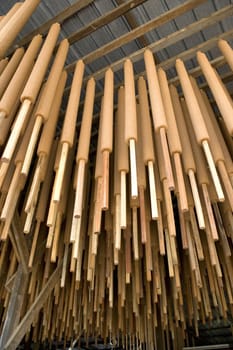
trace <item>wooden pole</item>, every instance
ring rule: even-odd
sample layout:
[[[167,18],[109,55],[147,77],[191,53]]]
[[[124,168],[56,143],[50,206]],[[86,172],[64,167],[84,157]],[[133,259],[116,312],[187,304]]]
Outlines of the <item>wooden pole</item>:
[[[176,67],[181,83],[187,105],[189,112],[190,120],[191,120],[195,135],[198,143],[202,145],[210,171],[217,194],[220,202],[224,200],[224,195],[219,178],[213,159],[213,156],[209,144],[209,136],[204,119],[203,118],[201,110],[195,95],[189,78],[183,62],[179,58],[176,61]]]
[[[197,59],[200,66],[206,79],[215,99],[220,111],[226,125],[228,131],[231,136],[233,132],[233,124],[231,116],[232,114],[233,108],[231,100],[231,98],[227,92],[223,87],[221,83],[221,80],[217,73],[213,68],[209,62],[205,54],[199,51],[197,53]]]
[[[232,49],[226,40],[220,39],[218,42],[218,46],[225,58],[231,69],[232,71],[233,69],[233,51]]]
[[[44,122],[48,120],[48,119],[55,95],[58,88],[58,84],[60,79],[69,47],[68,41],[65,38],[61,43],[55,58],[47,81],[45,85],[38,104],[37,109],[35,113],[36,114],[36,118],[32,133],[23,164],[21,173],[27,176],[28,174],[33,155],[37,142],[39,135],[40,130]]]
[[[135,89],[133,73],[133,66],[131,61],[127,59],[124,64],[124,69],[125,91],[125,142],[128,143],[129,147],[130,172],[131,192],[131,197],[135,200],[138,196],[137,172],[136,159],[136,151],[137,129],[137,117],[136,106]]]
[[[116,124],[115,124],[117,144],[117,150],[116,154],[117,160],[117,168],[120,175],[120,201],[121,199],[120,208],[120,223],[121,229],[125,229],[127,225],[127,221],[126,206],[127,208],[126,199],[127,201],[126,192],[127,185],[126,182],[126,176],[129,171],[128,148],[127,144],[125,141],[125,117],[126,119],[125,110],[125,92],[124,87],[121,86],[118,91],[118,111],[116,117]]]
[[[74,75],[70,94],[67,108],[60,141],[61,145],[61,150],[59,164],[54,185],[53,197],[52,198],[53,202],[59,202],[61,197],[62,185],[67,161],[68,153],[69,149],[73,146],[74,140],[75,130],[75,126],[77,118],[81,88],[82,80],[84,72],[84,65],[81,59],[77,63]]]
[[[36,99],[49,63],[53,49],[55,45],[60,29],[59,24],[54,24],[51,28],[46,39],[32,71],[25,87],[21,95],[21,101],[22,103],[13,128],[2,156],[3,161],[8,162],[10,161],[12,157],[20,135],[22,129],[24,124],[27,119],[30,107],[33,105]]]
[[[170,93],[167,79],[165,71],[160,68],[158,71],[158,77],[165,111],[166,115],[167,125],[168,125],[167,130],[167,134],[170,152],[173,157],[175,166],[177,186],[177,190],[179,194],[180,205],[181,211],[188,211],[188,207],[187,198],[185,187],[183,174],[181,161],[182,147],[176,121],[174,110]]]
[[[26,0],[9,19],[5,25],[0,30],[0,37],[1,37],[0,41],[1,45],[0,56],[2,59],[7,50],[11,45],[16,37],[30,17],[40,3],[40,0]]]
[[[110,153],[112,152],[113,144],[113,110],[114,76],[112,70],[108,69],[105,75],[104,92],[102,109],[102,113],[101,138],[101,142],[100,147],[102,154],[102,164],[103,170],[102,175],[103,179],[102,186],[103,195],[102,200],[102,204],[101,206],[103,210],[108,210],[109,206],[109,171]]]
[[[166,133],[167,127],[167,123],[165,111],[158,79],[158,77],[152,52],[148,48],[144,53],[144,57],[148,82],[150,99],[154,126],[154,129],[161,139],[162,151],[166,172],[166,176],[168,180],[169,189],[172,190],[174,189],[174,181],[169,152],[167,141]]]
[[[153,140],[149,109],[149,103],[147,95],[146,85],[145,80],[140,76],[138,82],[139,98],[140,114],[141,118],[139,118],[140,123],[140,127],[142,142],[142,155],[144,163],[147,164],[148,168],[149,185],[150,191],[150,195],[151,211],[152,219],[157,219],[158,217],[157,199],[156,192],[155,180],[154,165],[155,160]]]

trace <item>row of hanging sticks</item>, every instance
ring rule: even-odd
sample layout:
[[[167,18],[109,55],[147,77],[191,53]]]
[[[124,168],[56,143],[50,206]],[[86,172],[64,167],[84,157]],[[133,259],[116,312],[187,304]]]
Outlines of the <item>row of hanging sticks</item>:
[[[95,165],[90,164],[90,149],[93,114],[95,103],[95,81],[92,77],[87,81],[83,111],[79,111],[79,102],[83,86],[84,64],[81,59],[76,64],[60,137],[56,133],[67,76],[64,66],[69,47],[66,38],[61,42],[54,59],[52,55],[60,30],[60,25],[56,23],[51,28],[42,45],[42,36],[36,35],[26,50],[18,48],[10,60],[0,60],[0,143],[1,147],[0,176],[0,263],[2,328],[6,316],[10,293],[9,285],[18,266],[18,257],[9,238],[15,212],[19,213],[23,231],[17,234],[27,235],[30,249],[29,265],[30,277],[22,317],[34,302],[57,264],[62,263],[61,279],[33,323],[33,337],[35,341],[55,338],[69,340],[81,337],[101,337],[116,344],[120,342],[127,348],[152,347],[169,348],[171,340],[177,349],[188,343],[187,326],[193,326],[198,336],[198,322],[209,322],[217,316],[226,319],[232,312],[233,295],[232,264],[233,218],[233,169],[232,156],[233,110],[232,99],[217,72],[202,52],[197,52],[197,59],[222,117],[217,117],[206,93],[198,87],[197,81],[188,74],[184,64],[179,58],[175,63],[182,91],[181,98],[176,87],[169,84],[165,71],[156,67],[152,52],[146,48],[144,55],[146,79],[142,76],[135,82],[132,62],[126,58],[124,66],[124,81],[115,98],[117,107],[114,111],[114,74],[110,68],[106,70],[100,114]],[[219,47],[232,70],[233,51],[227,42],[219,40]],[[80,131],[76,128],[78,113],[82,113]],[[47,79],[43,82],[51,60],[52,64]]]

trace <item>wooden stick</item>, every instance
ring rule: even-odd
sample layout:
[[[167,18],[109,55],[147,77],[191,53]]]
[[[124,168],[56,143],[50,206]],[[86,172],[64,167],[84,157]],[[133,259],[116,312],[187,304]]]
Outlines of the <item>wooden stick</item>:
[[[117,265],[119,265],[119,251],[121,251],[115,248],[114,249],[114,257],[113,258],[115,267]]]
[[[154,220],[158,219],[158,215],[157,198],[156,194],[155,177],[153,162],[152,161],[148,161],[148,173],[149,181],[150,197],[151,211],[152,219]]]
[[[204,201],[205,202],[208,219],[209,221],[210,229],[212,236],[215,241],[219,239],[218,233],[213,212],[211,205],[208,189],[208,188],[206,184],[202,184],[202,190]]]
[[[175,187],[174,182],[174,178],[173,176],[171,162],[169,153],[167,140],[166,136],[166,132],[165,128],[160,128],[160,134],[161,144],[163,155],[164,162],[167,178],[169,190],[174,190]]]
[[[41,178],[41,172],[42,172],[45,160],[45,159],[44,155],[40,155],[37,165],[34,175],[32,183],[30,189],[26,204],[25,208],[25,212],[28,213],[30,210],[31,206],[32,206],[35,199],[36,193],[40,192],[39,191]],[[22,171],[21,169],[21,173],[22,175]]]
[[[16,190],[19,186],[19,182],[21,166],[21,163],[18,163],[15,170],[11,183],[7,196],[5,201],[4,206],[1,213],[1,220],[5,221],[7,217],[11,207],[13,203],[16,199],[15,195],[16,191]]]
[[[140,186],[139,189],[139,196],[140,210],[140,214],[141,232],[141,241],[144,245],[146,243],[147,239],[146,214],[145,202],[144,187]]]
[[[120,173],[121,179],[121,192],[120,197],[121,201],[120,206],[120,225],[122,229],[125,229],[127,225],[127,221],[126,206],[126,173],[125,171],[121,171]]]
[[[96,181],[97,181],[96,187],[97,185],[97,191],[95,204],[94,209],[93,226],[93,232],[96,233],[100,233],[101,225],[101,214],[102,214],[101,210],[101,206],[102,188],[102,177],[98,177]]]
[[[159,215],[157,223],[158,227],[158,231],[159,245],[159,250],[161,255],[165,255],[165,248],[164,233],[162,217],[161,203],[159,200],[157,201],[158,213]]]
[[[165,240],[166,244],[167,258],[168,265],[169,277],[174,277],[174,270],[172,260],[172,256],[170,243],[169,234],[167,229],[163,230],[165,231]]]
[[[34,203],[31,207],[29,212],[27,213],[26,220],[24,226],[23,231],[25,234],[29,234],[31,229],[32,223],[33,220],[36,207],[36,203],[34,201]],[[37,192],[35,199],[35,201],[37,201],[38,195],[38,194]]]
[[[138,224],[137,211],[137,207],[133,207],[132,210],[132,226],[133,240],[133,244],[134,260],[139,260],[139,254],[138,237]]]
[[[174,155],[173,155],[176,173],[177,182],[179,194],[180,204],[181,211],[184,212],[188,211],[188,203],[186,191],[185,186],[183,173],[180,155],[180,153],[174,153]]]
[[[23,175],[27,176],[29,171],[33,155],[37,141],[38,137],[43,121],[43,120],[42,116],[37,116],[30,139],[25,156],[21,172]]]
[[[102,191],[102,202],[101,207],[103,211],[108,210],[109,204],[109,151],[106,150],[102,152],[103,158],[102,156],[103,166],[103,174]]]
[[[225,89],[219,76],[215,69],[213,68],[207,58],[206,54],[202,53],[203,52],[198,51],[196,56],[199,64],[202,70],[208,84],[217,104],[221,114],[223,118],[228,131],[230,135],[232,135],[233,129],[232,115],[233,107],[231,98],[227,90]]]
[[[94,257],[97,255],[98,239],[98,234],[94,233],[93,232],[92,239],[91,254],[95,256]]]
[[[62,220],[62,213],[60,212],[58,212],[56,222],[53,241],[52,247],[51,258],[51,262],[56,262],[58,247],[60,232]]]
[[[31,246],[29,259],[28,266],[30,269],[33,265],[33,264],[36,248],[38,238],[40,229],[41,222],[39,221],[37,221],[33,237],[32,246]]]
[[[25,121],[27,117],[29,110],[31,106],[31,102],[29,99],[25,99],[22,104],[21,106],[15,122],[11,133],[3,153],[2,157],[2,161],[6,162],[10,161],[13,155],[16,146],[22,129]]]
[[[223,250],[226,256],[231,256],[231,248],[230,248],[226,233],[226,231],[225,231],[222,219],[217,203],[214,203],[213,206],[214,211],[220,235],[221,241],[222,239],[222,244]]]
[[[221,268],[220,268],[218,256],[216,251],[216,247],[210,231],[209,223],[207,221],[206,226],[206,240],[208,245],[207,245],[209,253],[211,264],[213,266],[218,266],[216,270],[218,277],[221,277]],[[203,248],[205,248],[204,245],[203,243]]]
[[[129,140],[130,162],[130,169],[131,187],[131,195],[132,199],[137,199],[138,195],[138,191],[137,176],[136,156],[136,147],[134,138]]]
[[[77,229],[79,221],[82,219],[80,218],[73,217],[71,226],[70,237],[70,242],[73,243],[75,242],[76,234]]]
[[[78,255],[80,247],[80,243],[81,243],[80,241],[81,237],[80,239],[81,231],[81,220],[82,222],[81,218],[78,218],[76,227],[75,236],[75,240],[73,244],[72,258],[74,259],[78,259]]]
[[[82,213],[83,205],[83,196],[84,188],[85,170],[85,160],[81,159],[80,159],[78,163],[77,181],[76,184],[76,192],[74,210],[74,217],[78,218],[81,217]]]
[[[62,188],[62,185],[64,177],[66,164],[68,156],[69,149],[69,145],[66,141],[62,144],[61,155],[58,170],[56,176],[55,186],[53,196],[53,202],[59,202],[60,200]]]
[[[192,169],[189,169],[188,174],[190,182],[192,193],[195,205],[196,212],[198,221],[198,224],[200,229],[204,229],[205,228],[205,224],[204,215],[202,209],[202,207],[199,194],[197,185],[194,172]]]
[[[79,282],[81,281],[81,275],[82,263],[82,249],[81,244],[79,249],[81,250],[81,251],[78,252],[77,262],[76,267],[76,271],[75,280]]]
[[[173,264],[174,266],[176,265],[177,267],[178,263],[177,249],[176,247],[176,238],[173,236],[169,236],[170,240],[170,242],[172,257]]]
[[[128,228],[127,228],[125,232],[125,260],[126,278],[126,284],[128,284],[130,283],[130,279],[132,271],[131,262],[131,241],[130,232]]]
[[[229,201],[230,207],[231,207],[231,211],[233,211],[233,190],[231,182],[227,172],[225,163],[223,161],[219,160],[217,164],[217,168],[218,168],[223,185],[225,189],[226,196]]]
[[[195,217],[194,209],[192,208],[190,208],[190,218],[192,231],[195,244],[197,252],[198,258],[200,261],[204,260],[204,255],[202,245],[198,228],[196,220],[196,215]]]
[[[172,203],[171,196],[170,192],[168,188],[169,184],[168,185],[168,180],[165,178],[163,181],[164,200],[165,202],[167,218],[168,228],[169,234],[172,236],[176,236],[176,230],[174,218],[173,208]]]
[[[120,250],[121,246],[121,228],[120,224],[121,212],[120,204],[121,206],[121,196],[120,194],[116,194],[115,199],[115,249]]]
[[[189,249],[188,248],[187,235],[185,223],[185,213],[182,212],[180,208],[180,203],[178,200],[178,211],[180,227],[181,234],[182,246],[183,250]]]
[[[221,184],[219,178],[214,162],[212,154],[210,149],[209,144],[207,140],[203,140],[202,144],[206,158],[209,168],[213,181],[216,191],[219,201],[224,201],[224,195]]]
[[[233,51],[231,47],[226,40],[220,39],[218,42],[218,46],[225,58],[231,69],[233,70]]]
[[[50,201],[50,205],[47,219],[47,226],[51,227],[52,226],[54,225],[56,218],[58,207],[58,203],[56,202]]]
[[[10,162],[3,162],[1,163],[0,164],[0,190],[2,187],[3,183],[5,179],[6,173],[7,173]]]
[[[55,220],[53,224],[49,227],[48,235],[47,237],[46,248],[51,250],[52,245],[53,243],[54,237],[55,227],[57,214],[56,212]]]
[[[9,208],[6,219],[5,219],[3,227],[1,234],[1,238],[0,239],[4,241],[7,239],[12,221],[15,211],[20,193],[21,190],[20,187],[16,187],[14,194],[14,198],[13,198],[11,206]]]
[[[66,279],[67,271],[67,267],[69,251],[69,246],[67,243],[65,246],[65,250],[64,255],[62,268],[61,281],[61,285],[60,283],[61,288],[64,288]]]
[[[6,117],[6,113],[4,111],[0,111],[0,125]]]

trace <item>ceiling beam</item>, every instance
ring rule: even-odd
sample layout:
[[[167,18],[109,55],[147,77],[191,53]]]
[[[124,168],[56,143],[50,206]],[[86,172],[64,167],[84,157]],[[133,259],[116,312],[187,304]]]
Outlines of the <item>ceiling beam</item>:
[[[124,3],[103,15],[94,20],[84,27],[73,33],[68,36],[67,37],[68,40],[70,44],[71,45],[89,35],[105,25],[106,25],[116,19],[125,14],[129,11],[143,3],[148,0],[130,0],[125,3]]]
[[[224,56],[220,56],[215,59],[211,61],[211,65],[215,68],[217,68],[227,63]],[[201,75],[202,74],[202,70],[201,70],[200,66],[198,66],[194,68],[189,70],[189,74],[193,76],[193,77],[197,77]],[[170,84],[177,85],[179,84],[179,77],[177,76],[169,80]]]
[[[183,4],[176,7],[170,10],[150,21],[142,25],[123,35],[115,40],[110,42],[94,51],[89,53],[89,54],[82,58],[85,64],[88,64],[118,48],[154,29],[158,26],[170,21],[178,16],[179,16],[203,3],[208,0],[188,0]],[[67,72],[72,72],[75,68],[76,62],[68,65],[66,67]]]
[[[160,63],[158,67],[162,66],[161,67],[166,70],[174,66],[176,59],[180,58],[181,60],[185,61],[195,56],[195,55],[198,50],[202,51],[207,51],[217,44],[217,43],[219,39],[223,39],[228,40],[226,39],[232,38],[233,32],[233,28],[232,30],[225,32],[218,36],[210,39],[190,49],[180,53],[178,55],[174,56],[169,59],[165,61]]]
[[[124,16],[128,23],[132,30],[133,29],[137,27],[138,27],[138,22],[135,17],[133,13],[131,12],[129,12],[124,15]],[[148,46],[149,44],[149,42],[147,38],[143,35],[137,39],[141,46],[144,47]],[[124,3],[125,0],[116,0],[117,4],[120,5],[123,3]]]
[[[202,19],[187,26],[153,43],[147,47],[154,53],[155,53],[173,44],[178,42],[209,26],[214,24],[227,17],[233,14],[233,7],[230,5],[218,11],[207,17],[202,18]],[[143,59],[145,49],[144,48],[135,52],[127,57],[134,63]],[[115,72],[123,68],[123,63],[124,65],[125,57],[113,63],[109,67]],[[95,80],[99,80],[104,78],[105,72],[108,67],[105,67],[93,74],[92,76]],[[169,62],[171,62],[173,58],[172,58],[160,63],[163,67],[166,66],[171,66]],[[179,54],[184,54],[190,51],[187,50]],[[195,50],[199,46],[196,46],[190,50]],[[207,40],[202,45],[206,45]],[[86,81],[89,77],[85,78]],[[214,39],[217,40],[216,36]],[[222,34],[225,35],[225,33]]]

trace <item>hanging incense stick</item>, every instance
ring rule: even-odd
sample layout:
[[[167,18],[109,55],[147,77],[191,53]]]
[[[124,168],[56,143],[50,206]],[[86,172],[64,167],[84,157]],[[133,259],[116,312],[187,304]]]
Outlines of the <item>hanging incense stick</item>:
[[[72,83],[69,99],[62,131],[61,140],[60,139],[61,145],[61,153],[58,170],[55,181],[54,187],[54,191],[52,200],[59,203],[61,194],[62,186],[68,154],[69,149],[73,146],[74,140],[75,130],[75,126],[77,118],[77,115],[81,90],[82,81],[84,70],[84,63],[80,60],[76,63],[76,67]]]
[[[37,108],[36,114],[36,118],[34,126],[28,147],[22,168],[22,174],[27,175],[29,171],[30,166],[34,151],[42,124],[47,120],[49,115],[50,111],[58,85],[60,77],[65,61],[68,51],[69,45],[68,40],[64,39],[60,45],[54,61],[47,81],[45,85],[43,94],[41,96],[40,101]]]
[[[188,211],[188,207],[187,198],[184,181],[181,160],[182,148],[179,133],[177,127],[174,111],[169,90],[166,74],[162,69],[158,69],[158,75],[161,92],[162,97],[166,115],[167,125],[168,123],[167,134],[169,146],[170,151],[173,157],[175,167],[177,184],[178,186],[177,190],[179,194],[180,205],[181,211]]]
[[[233,122],[231,116],[232,116],[233,106],[230,96],[222,86],[219,80],[220,79],[217,74],[215,70],[212,67],[207,58],[205,54],[201,52],[197,52],[197,59],[200,66],[207,81],[216,101],[225,123],[229,133],[230,133],[231,136],[233,132]]]
[[[103,210],[107,210],[109,206],[109,156],[112,151],[113,146],[113,104],[114,78],[112,70],[108,69],[105,74],[104,94],[103,98],[102,115],[103,120],[102,123],[101,144],[100,146],[102,154],[103,177],[102,190],[103,191],[102,208]]]
[[[209,135],[199,106],[191,85],[187,72],[183,63],[179,58],[176,62],[176,67],[181,83],[187,105],[191,119],[193,127],[198,143],[202,145],[206,158],[210,171],[218,196],[220,202],[224,200],[224,194],[222,188],[216,168],[213,159],[212,153],[210,149],[209,142]]]
[[[171,164],[166,136],[167,122],[159,84],[158,78],[153,56],[151,51],[147,49],[144,54],[144,58],[145,62],[149,91],[150,101],[152,112],[154,127],[155,131],[158,133],[161,140],[162,149],[165,165],[169,187],[170,191],[174,189],[174,182]]]
[[[143,159],[145,163],[148,167],[148,173],[149,181],[150,195],[151,209],[152,219],[158,219],[158,213],[156,191],[155,180],[154,165],[155,159],[154,152],[154,148],[152,134],[152,129],[149,111],[149,106],[145,81],[141,76],[138,81],[138,85],[140,106],[140,115],[143,120],[140,125],[142,141],[142,151]]]
[[[26,0],[22,5],[18,7],[14,14],[9,18],[5,24],[0,30],[0,41],[1,45],[0,56],[2,58],[6,52],[7,50],[11,45],[16,37],[30,17],[37,7],[41,1],[37,0]]]
[[[32,71],[25,87],[21,95],[21,101],[22,103],[16,120],[12,131],[4,150],[2,157],[3,161],[9,162],[12,157],[14,151],[16,146],[23,126],[28,117],[28,113],[30,108],[35,102],[40,88],[51,57],[52,52],[56,42],[60,29],[60,25],[56,23],[51,27],[44,44],[42,48]]]
[[[127,220],[126,209],[127,203],[126,192],[127,194],[126,187],[126,175],[129,171],[128,151],[128,147],[124,137],[125,133],[125,91],[123,87],[120,87],[118,91],[118,110],[116,126],[117,130],[117,155],[116,153],[117,159],[117,168],[120,175],[120,184],[121,188],[120,193],[120,225],[122,229],[125,229],[127,225]]]
[[[136,151],[135,144],[137,140],[137,124],[136,107],[135,90],[133,72],[133,66],[130,60],[128,58],[124,64],[124,70],[125,92],[125,141],[129,146],[130,171],[131,187],[131,197],[135,199],[138,197],[137,173],[136,158]]]
[[[232,49],[226,40],[220,39],[218,42],[218,46],[225,58],[231,69],[233,70],[233,51]]]

